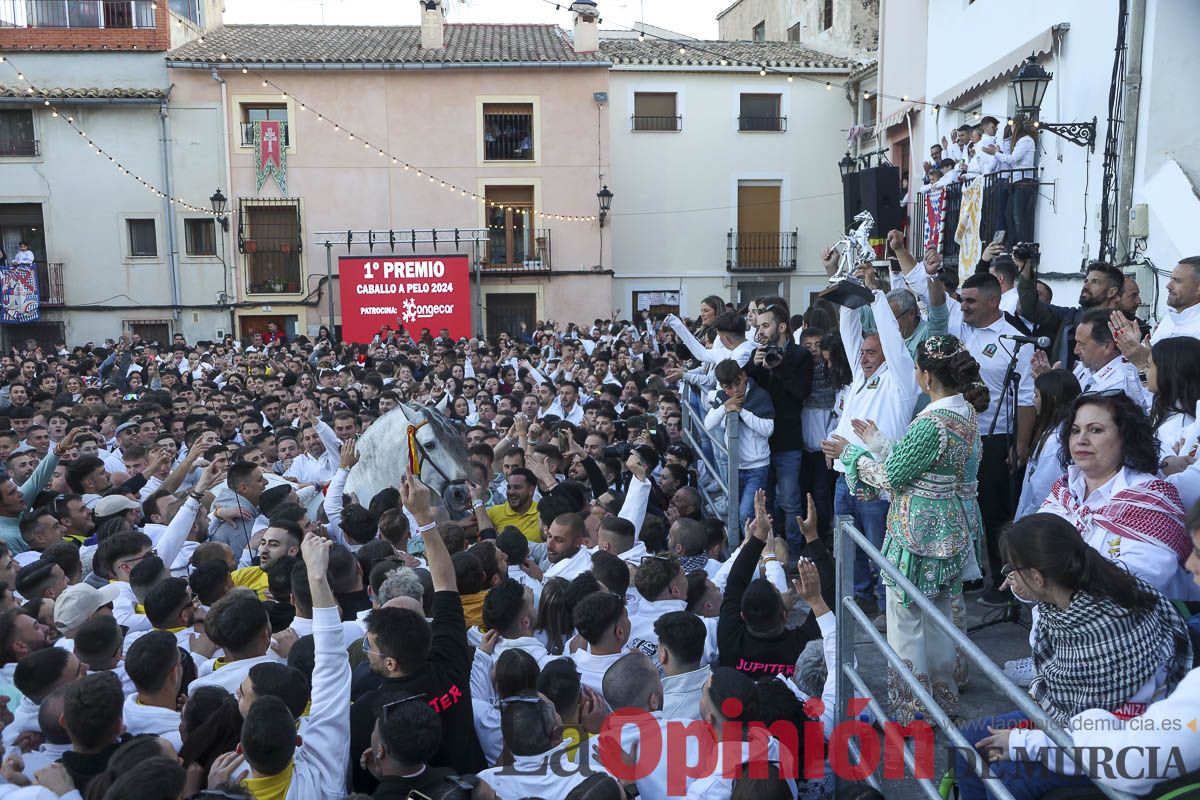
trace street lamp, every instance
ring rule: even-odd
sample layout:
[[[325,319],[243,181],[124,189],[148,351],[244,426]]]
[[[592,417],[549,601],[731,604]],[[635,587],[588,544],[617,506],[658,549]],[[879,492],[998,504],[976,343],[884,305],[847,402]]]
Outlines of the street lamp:
[[[227,199],[219,187],[213,195],[209,197],[212,209],[222,227],[223,231],[228,232],[229,222],[225,212],[227,205]]]
[[[608,189],[607,185],[603,185],[601,190],[597,194],[600,212],[599,215],[599,226],[603,228],[610,209],[614,194]]]
[[[854,171],[855,161],[848,150],[843,158],[838,163],[841,174],[844,177]]]
[[[1038,64],[1036,54],[1029,57],[1011,81],[1015,108],[1017,113],[1027,115],[1032,120],[1033,127],[1050,132],[1080,146],[1086,146],[1094,153],[1097,127],[1097,117],[1090,122],[1046,123],[1037,121],[1043,99],[1053,75]]]

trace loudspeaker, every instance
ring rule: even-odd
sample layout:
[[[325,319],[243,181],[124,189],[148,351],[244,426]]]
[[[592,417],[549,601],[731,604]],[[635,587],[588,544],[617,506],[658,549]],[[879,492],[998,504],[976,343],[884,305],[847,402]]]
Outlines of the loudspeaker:
[[[889,165],[883,165],[862,170],[853,174],[859,178],[859,207],[853,214],[865,209],[871,213],[875,221],[871,238],[883,238],[889,230],[901,228],[904,220],[904,210],[901,203],[900,180],[900,173],[897,167]],[[847,226],[854,216],[850,215]]]
[[[860,173],[852,172],[842,176],[844,212],[844,225],[843,234],[853,223],[854,217],[863,210],[861,188]]]

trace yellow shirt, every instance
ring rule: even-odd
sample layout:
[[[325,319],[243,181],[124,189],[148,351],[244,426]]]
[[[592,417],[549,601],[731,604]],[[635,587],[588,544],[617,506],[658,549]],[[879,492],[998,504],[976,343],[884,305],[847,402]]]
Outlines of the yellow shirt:
[[[294,761],[288,764],[284,771],[276,775],[257,778],[247,778],[242,781],[256,800],[284,800],[290,788],[294,766]]]
[[[517,527],[529,541],[539,543],[543,541],[537,502],[532,502],[526,512],[519,514],[513,510],[508,502],[487,508],[487,514],[497,532],[510,525]]]
[[[260,600],[268,600],[268,577],[265,571],[257,566],[250,566],[233,571],[231,575],[231,579],[234,585],[239,587],[250,588],[258,594]]]

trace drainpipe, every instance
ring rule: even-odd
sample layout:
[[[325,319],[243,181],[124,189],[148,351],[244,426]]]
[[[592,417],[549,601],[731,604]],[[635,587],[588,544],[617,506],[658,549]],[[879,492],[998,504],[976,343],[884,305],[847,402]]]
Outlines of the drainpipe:
[[[1131,0],[1127,37],[1126,69],[1123,104],[1124,123],[1121,130],[1120,159],[1118,174],[1118,193],[1114,219],[1116,230],[1116,255],[1119,265],[1128,262],[1131,250],[1128,232],[1129,216],[1131,210],[1136,159],[1136,147],[1142,79],[1142,64],[1146,9],[1146,0]]]
[[[230,137],[228,125],[227,84],[214,67],[211,73],[212,79],[221,84],[221,103],[220,107],[221,133],[223,144],[225,184],[227,188],[231,208],[235,193],[232,186]],[[241,296],[234,264],[235,255],[230,247],[226,266],[227,286],[232,287],[232,297],[227,291],[226,295],[229,306],[229,333],[238,339],[235,306]],[[231,222],[231,216],[227,209],[226,220]],[[230,231],[225,231],[225,240],[230,236]]]
[[[160,118],[163,168],[165,185],[164,190],[167,196],[164,200],[166,216],[168,255],[173,310],[172,315],[175,321],[177,330],[181,316],[180,307],[181,303],[180,282],[176,236],[176,226],[177,222],[174,204],[171,199],[174,195],[173,180],[173,169],[171,155],[171,133],[168,106],[169,97],[173,87],[173,83],[159,107]]]

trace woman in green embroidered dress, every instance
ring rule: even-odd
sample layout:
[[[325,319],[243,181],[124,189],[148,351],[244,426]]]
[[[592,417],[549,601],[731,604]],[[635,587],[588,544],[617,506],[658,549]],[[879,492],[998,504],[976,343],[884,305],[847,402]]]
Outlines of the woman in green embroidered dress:
[[[882,553],[948,618],[952,618],[952,602],[961,595],[962,573],[972,560],[972,548],[980,539],[981,518],[977,502],[977,473],[981,447],[976,413],[988,407],[989,391],[980,378],[979,365],[956,336],[931,336],[918,349],[916,361],[917,384],[932,400],[912,422],[899,442],[883,441],[873,423],[855,420],[855,430],[871,449],[847,444],[840,455],[850,487],[870,495],[884,490],[892,497]],[[958,685],[955,679],[955,645],[937,626],[926,624],[922,610],[886,576],[887,640],[947,713],[953,715],[958,706]],[[889,670],[889,700],[893,716],[904,725],[924,710],[907,686]]]

